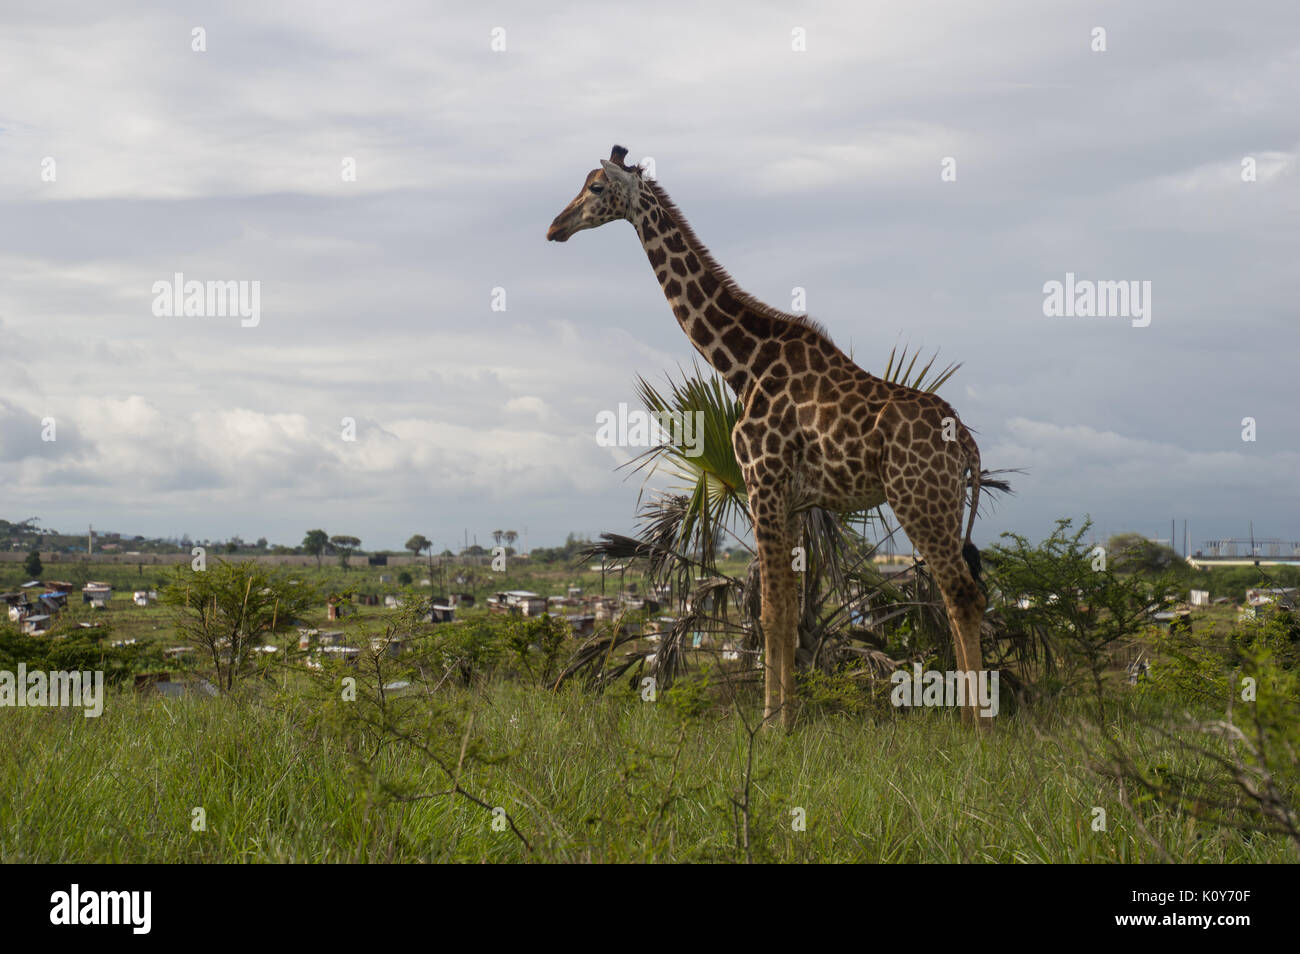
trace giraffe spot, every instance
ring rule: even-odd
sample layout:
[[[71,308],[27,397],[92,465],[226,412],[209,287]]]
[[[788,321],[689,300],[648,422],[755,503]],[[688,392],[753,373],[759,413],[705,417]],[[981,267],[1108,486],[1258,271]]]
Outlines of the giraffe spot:
[[[720,286],[720,283],[716,276],[710,271],[705,271],[700,277],[699,281],[702,289],[706,295],[711,297],[717,290]]]
[[[691,326],[689,333],[691,338],[699,347],[704,348],[712,344],[715,339],[714,333],[701,321],[694,321]]]
[[[687,252],[687,247],[684,239],[680,233],[673,233],[666,236],[664,240],[664,244],[670,252],[680,254]]]
[[[723,341],[730,350],[738,362],[747,364],[754,349],[754,342],[738,328],[733,327],[723,335]]]
[[[781,351],[780,344],[775,341],[769,340],[762,345],[759,349],[754,362],[757,369],[762,369],[770,367],[772,363],[779,359]]]
[[[664,291],[666,296],[670,298],[675,298],[681,295],[682,287],[679,281],[673,279],[664,284]]]
[[[771,321],[747,309],[740,318],[741,325],[745,330],[758,337],[768,337],[772,332]]]
[[[656,274],[657,279],[662,285],[667,279],[667,274],[668,274],[666,270],[659,270]]]
[[[652,267],[658,269],[666,263],[667,259],[667,254],[665,250],[660,247],[656,247],[649,250],[647,254]]]
[[[716,329],[720,329],[731,324],[730,319],[720,311],[714,305],[710,304],[705,308],[704,315],[705,319]]]
[[[706,299],[698,285],[695,281],[691,281],[686,284],[686,296],[692,307],[697,309],[701,307]]]
[[[789,362],[792,373],[797,374],[804,372],[807,368],[807,361],[804,346],[798,342],[794,342],[787,347],[786,354],[786,358]]]
[[[733,367],[732,362],[727,352],[721,349],[715,349],[712,353],[712,365],[721,373],[725,375]]]
[[[685,263],[689,270],[693,273],[700,271],[700,263],[694,252],[688,252],[685,259]]]
[[[686,276],[688,272],[686,264],[684,260],[680,258],[673,258],[670,263],[673,273],[680,276]]]
[[[769,432],[766,437],[765,448],[766,453],[773,456],[779,456],[782,450],[783,443],[779,435],[774,432]]]
[[[642,221],[642,233],[643,239],[649,240],[653,240],[657,238],[659,234],[657,230],[647,221]]]
[[[724,312],[730,315],[737,315],[741,310],[741,304],[724,288],[718,295],[716,299],[717,306]]]
[[[813,350],[809,355],[809,366],[811,370],[817,373],[824,373],[827,369],[827,363],[823,354],[818,350]]]
[[[751,399],[750,406],[748,410],[749,415],[754,418],[762,418],[767,416],[770,408],[768,397],[762,391],[755,391]]]

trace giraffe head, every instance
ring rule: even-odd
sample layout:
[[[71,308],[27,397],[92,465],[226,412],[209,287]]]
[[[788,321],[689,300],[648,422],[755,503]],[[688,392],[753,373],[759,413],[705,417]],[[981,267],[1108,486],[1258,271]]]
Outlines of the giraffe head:
[[[580,192],[553,221],[547,232],[547,240],[563,242],[576,232],[600,226],[608,222],[620,219],[631,219],[632,212],[636,209],[642,183],[640,167],[624,166],[627,149],[617,145],[612,148],[610,159],[601,161],[601,167],[589,173]]]

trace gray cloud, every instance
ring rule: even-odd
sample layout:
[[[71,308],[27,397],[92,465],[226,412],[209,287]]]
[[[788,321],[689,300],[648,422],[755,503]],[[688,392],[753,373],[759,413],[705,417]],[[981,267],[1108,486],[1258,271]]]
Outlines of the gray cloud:
[[[1186,517],[1207,536],[1256,529],[1299,538],[1300,422],[1291,413],[1297,344],[1298,10],[1284,3],[1249,3],[1229,19],[1212,3],[1002,3],[747,5],[744,16],[675,2],[644,8],[431,10],[422,5],[227,4],[213,11],[63,2],[0,13],[0,348],[0,475],[8,506],[52,525],[297,540],[308,526],[345,524],[369,545],[396,545],[417,530],[444,544],[506,523],[547,544],[572,530],[628,529],[639,483],[613,471],[620,459],[593,443],[595,411],[633,400],[633,375],[655,376],[692,360],[629,228],[618,224],[557,247],[543,242],[544,228],[615,140],[655,159],[659,178],[742,286],[782,307],[802,285],[812,311],[869,371],[900,341],[965,364],[944,390],[979,432],[986,466],[1031,469],[978,533],[1044,533],[1057,515],[1090,513],[1109,528],[1159,533],[1171,516]],[[1041,286],[1069,271],[1088,278],[1151,280],[1153,324],[1043,317]],[[262,282],[263,321],[154,318],[150,287],[179,271],[189,278]],[[32,445],[31,420],[59,416],[59,457]],[[1107,27],[1108,52],[1089,52],[1089,30]],[[1258,442],[1240,441],[1241,417],[1259,419]],[[359,421],[355,445],[338,437],[343,416]],[[1259,181],[1241,182],[1242,157],[1258,159]],[[207,53],[190,51],[192,27],[207,29]],[[957,182],[940,182],[939,161],[957,159]],[[790,51],[792,28],[807,29],[807,53]],[[506,28],[507,52],[489,51],[494,26]],[[44,156],[57,160],[57,182],[40,180]],[[356,158],[357,182],[341,181],[343,157]],[[488,308],[496,286],[507,289],[507,311]]]

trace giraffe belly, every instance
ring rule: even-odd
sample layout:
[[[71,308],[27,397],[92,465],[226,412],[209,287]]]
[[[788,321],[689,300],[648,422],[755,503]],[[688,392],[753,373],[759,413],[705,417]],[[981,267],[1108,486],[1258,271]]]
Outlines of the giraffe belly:
[[[815,506],[834,511],[853,511],[873,508],[886,502],[884,488],[873,468],[855,461],[841,464],[831,462],[824,466],[804,471],[796,482],[797,509]]]

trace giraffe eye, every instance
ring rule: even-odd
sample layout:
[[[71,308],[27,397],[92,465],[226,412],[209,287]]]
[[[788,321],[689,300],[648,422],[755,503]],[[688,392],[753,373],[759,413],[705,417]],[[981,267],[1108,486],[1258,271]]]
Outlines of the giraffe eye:
[[[594,194],[599,195],[604,191],[604,187],[599,185],[594,184],[589,187],[589,191]]]

